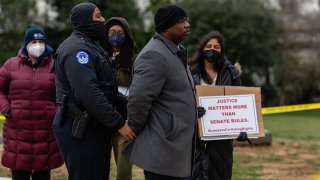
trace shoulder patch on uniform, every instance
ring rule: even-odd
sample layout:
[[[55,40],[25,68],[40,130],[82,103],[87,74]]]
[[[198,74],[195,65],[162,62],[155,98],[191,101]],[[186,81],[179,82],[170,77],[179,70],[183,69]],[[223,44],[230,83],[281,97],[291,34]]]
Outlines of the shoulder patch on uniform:
[[[81,64],[87,64],[89,61],[89,56],[86,52],[82,51],[79,51],[76,55],[76,57],[77,61]]]

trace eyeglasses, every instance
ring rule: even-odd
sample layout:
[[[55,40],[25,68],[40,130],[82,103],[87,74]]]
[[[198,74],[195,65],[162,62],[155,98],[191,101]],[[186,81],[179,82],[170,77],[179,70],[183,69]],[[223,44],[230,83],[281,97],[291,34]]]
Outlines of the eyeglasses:
[[[110,31],[108,34],[108,36],[112,36],[116,35],[125,36],[125,32],[123,31]]]

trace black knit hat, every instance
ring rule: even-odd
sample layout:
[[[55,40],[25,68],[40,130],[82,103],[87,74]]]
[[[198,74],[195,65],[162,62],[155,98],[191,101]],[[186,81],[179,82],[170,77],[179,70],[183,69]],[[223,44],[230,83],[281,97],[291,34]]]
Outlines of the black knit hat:
[[[164,31],[172,26],[180,20],[185,18],[187,15],[185,11],[180,7],[176,5],[170,4],[171,5],[166,5],[158,9],[154,16],[154,19],[156,32],[160,33]]]
[[[24,40],[24,44],[26,45],[32,40],[42,40],[46,41],[46,35],[43,30],[39,27],[34,25],[29,25],[27,28],[27,29],[25,33]]]
[[[73,7],[70,13],[70,19],[72,24],[75,25],[79,23],[84,23],[93,21],[93,19],[92,17],[96,7],[96,5],[92,3],[80,3]]]

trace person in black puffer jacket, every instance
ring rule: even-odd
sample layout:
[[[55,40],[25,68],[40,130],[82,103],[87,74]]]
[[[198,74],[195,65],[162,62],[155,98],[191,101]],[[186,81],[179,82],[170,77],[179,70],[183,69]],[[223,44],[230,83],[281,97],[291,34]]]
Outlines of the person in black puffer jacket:
[[[222,35],[217,31],[211,31],[203,37],[197,50],[189,61],[189,67],[196,85],[209,86],[240,86],[241,84],[240,76],[241,72],[241,67],[239,63],[232,65],[225,55],[224,42]],[[191,180],[231,180],[232,175],[233,153],[233,140],[231,139],[224,140],[202,141],[198,137],[198,140],[195,152],[195,157],[196,161],[193,170],[193,176],[187,179]]]

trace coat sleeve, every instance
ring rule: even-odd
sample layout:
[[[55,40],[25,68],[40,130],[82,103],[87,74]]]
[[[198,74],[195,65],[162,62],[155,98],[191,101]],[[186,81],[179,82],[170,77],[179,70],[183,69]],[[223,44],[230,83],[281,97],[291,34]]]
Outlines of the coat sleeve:
[[[9,70],[7,69],[9,62],[8,60],[0,70],[0,110],[1,114],[6,115],[4,114],[10,113],[10,102],[8,97],[10,84],[10,79]]]
[[[125,122],[119,113],[115,109],[107,99],[102,91],[99,87],[98,79],[96,73],[94,59],[96,57],[92,57],[89,52],[85,52],[88,54],[88,63],[79,63],[75,55],[79,52],[75,51],[68,54],[68,57],[64,65],[64,69],[72,91],[74,92],[75,99],[88,111],[88,113],[105,126],[113,130],[118,130],[123,126]]]
[[[153,103],[160,94],[166,80],[166,76],[165,72],[166,68],[166,64],[165,59],[160,53],[149,51],[139,56],[134,65],[133,78],[128,99],[128,125],[132,128],[136,135],[144,128],[147,123],[147,119]]]

